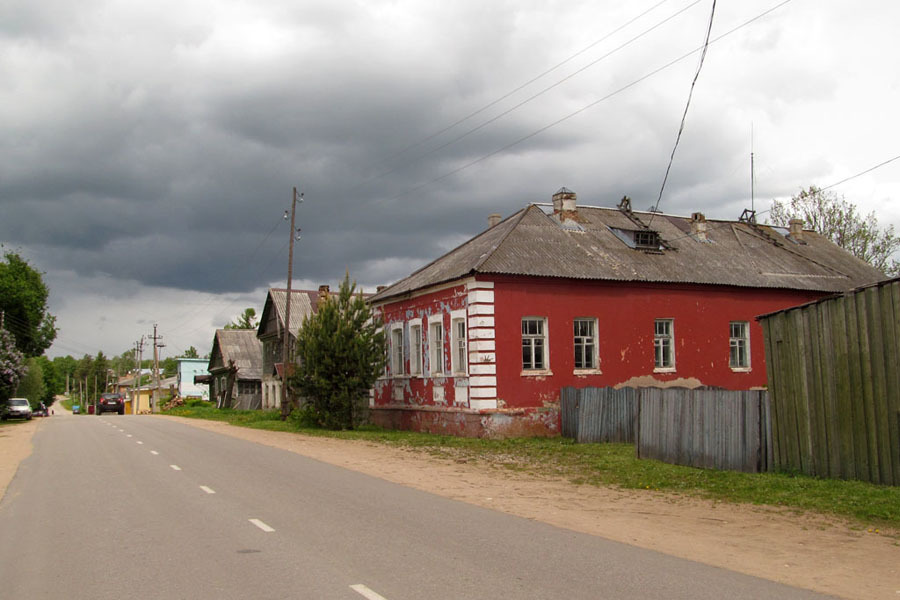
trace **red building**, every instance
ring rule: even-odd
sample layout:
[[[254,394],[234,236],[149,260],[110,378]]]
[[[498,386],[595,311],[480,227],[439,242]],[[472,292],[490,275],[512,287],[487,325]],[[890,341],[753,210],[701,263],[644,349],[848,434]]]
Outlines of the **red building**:
[[[558,432],[560,387],[669,386],[748,389],[766,386],[762,331],[754,317],[883,279],[881,273],[795,221],[790,230],[741,221],[708,221],[698,212],[690,218],[632,211],[627,197],[617,208],[578,207],[575,193],[563,188],[553,196],[553,206],[532,204],[501,222],[493,215],[491,228],[369,299],[384,320],[388,357],[385,375],[374,386],[373,420],[390,427],[471,435],[550,434]]]

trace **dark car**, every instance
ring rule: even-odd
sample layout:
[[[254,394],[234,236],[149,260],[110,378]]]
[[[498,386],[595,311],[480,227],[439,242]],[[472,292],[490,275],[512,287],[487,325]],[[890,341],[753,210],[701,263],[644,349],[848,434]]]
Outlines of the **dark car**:
[[[22,418],[28,420],[32,420],[32,410],[29,401],[25,398],[9,398],[0,409],[2,412],[1,419],[6,420],[12,418]]]
[[[49,416],[49,411],[45,404],[42,401],[33,411],[33,416],[38,417],[45,417]]]
[[[116,412],[121,415],[124,414],[125,408],[124,399],[122,395],[117,393],[104,393],[101,396],[97,404],[97,413],[101,414],[105,412]]]

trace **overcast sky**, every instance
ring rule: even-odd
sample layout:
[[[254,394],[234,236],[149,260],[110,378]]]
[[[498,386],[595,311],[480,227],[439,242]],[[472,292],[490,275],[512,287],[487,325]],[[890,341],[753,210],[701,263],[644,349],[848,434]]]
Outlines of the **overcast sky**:
[[[561,185],[575,190],[582,205],[613,206],[625,194],[642,210],[655,203],[695,72],[709,17],[713,0],[468,1],[222,0],[135,2],[128,0],[6,0],[0,3],[0,241],[44,273],[60,331],[49,355],[120,354],[158,323],[168,357],[192,345],[208,353],[214,332],[249,306],[261,310],[267,287],[285,285],[290,225],[282,219],[294,185],[306,195],[296,214],[303,234],[295,249],[295,287],[335,286],[346,270],[367,289],[396,281],[484,229],[489,213],[511,214],[531,202],[546,202]],[[900,154],[899,2],[895,0],[718,0],[708,49],[660,209],[669,213],[735,219],[751,204],[751,129],[756,168],[756,210],[812,184],[826,187]],[[887,225],[900,226],[900,160],[832,188]]]

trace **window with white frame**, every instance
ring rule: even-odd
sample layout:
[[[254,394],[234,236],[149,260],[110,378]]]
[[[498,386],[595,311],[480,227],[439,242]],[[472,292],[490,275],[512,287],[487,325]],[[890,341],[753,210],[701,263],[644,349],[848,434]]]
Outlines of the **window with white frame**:
[[[675,369],[674,339],[674,330],[673,319],[655,319],[655,326],[654,336],[655,366],[656,369]]]
[[[597,319],[587,318],[578,318],[574,320],[573,332],[574,348],[574,366],[576,370],[597,370],[597,343],[596,339],[597,323]]]
[[[547,370],[546,318],[538,317],[527,317],[522,319],[522,366],[523,370]]]
[[[730,322],[730,335],[729,339],[730,355],[729,365],[733,369],[746,369],[750,367],[749,341],[749,322]]]
[[[451,317],[451,369],[454,374],[466,374],[467,370],[466,322],[464,316],[457,316],[454,313]],[[458,311],[463,315],[465,311]]]
[[[402,324],[393,326],[391,330],[390,355],[391,373],[393,377],[404,375],[403,330]]]
[[[409,330],[410,344],[410,360],[409,373],[413,376],[421,376],[422,372],[422,328],[421,324],[410,324]]]
[[[429,319],[429,371],[431,375],[443,375],[444,371],[443,348],[443,323],[441,315],[434,319]]]

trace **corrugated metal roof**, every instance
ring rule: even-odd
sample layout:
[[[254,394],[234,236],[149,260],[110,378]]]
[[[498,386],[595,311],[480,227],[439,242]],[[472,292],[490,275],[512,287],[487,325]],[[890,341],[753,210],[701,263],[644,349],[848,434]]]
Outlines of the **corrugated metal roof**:
[[[289,331],[294,332],[299,330],[305,317],[310,316],[316,312],[317,308],[318,291],[300,290],[291,290],[291,299]],[[287,290],[283,289],[269,288],[269,294],[272,300],[276,315],[279,324],[283,324],[286,311],[286,306]]]
[[[632,282],[696,284],[838,292],[884,279],[883,274],[815,232],[804,231],[802,245],[785,237],[778,228],[735,221],[708,220],[707,242],[691,236],[691,218],[671,215],[635,212],[630,215],[616,208],[579,207],[574,217],[580,227],[568,227],[538,205],[532,204],[374,296],[371,300],[375,302],[477,273]],[[639,223],[649,224],[650,230],[657,231],[666,249],[648,252],[628,246],[613,230],[633,231],[641,229]]]
[[[221,356],[221,365],[228,366],[232,360],[238,369],[237,378],[241,380],[261,380],[262,364],[262,345],[256,335],[256,329],[218,329],[215,335],[213,349],[210,360],[210,370],[214,362],[218,364]]]

